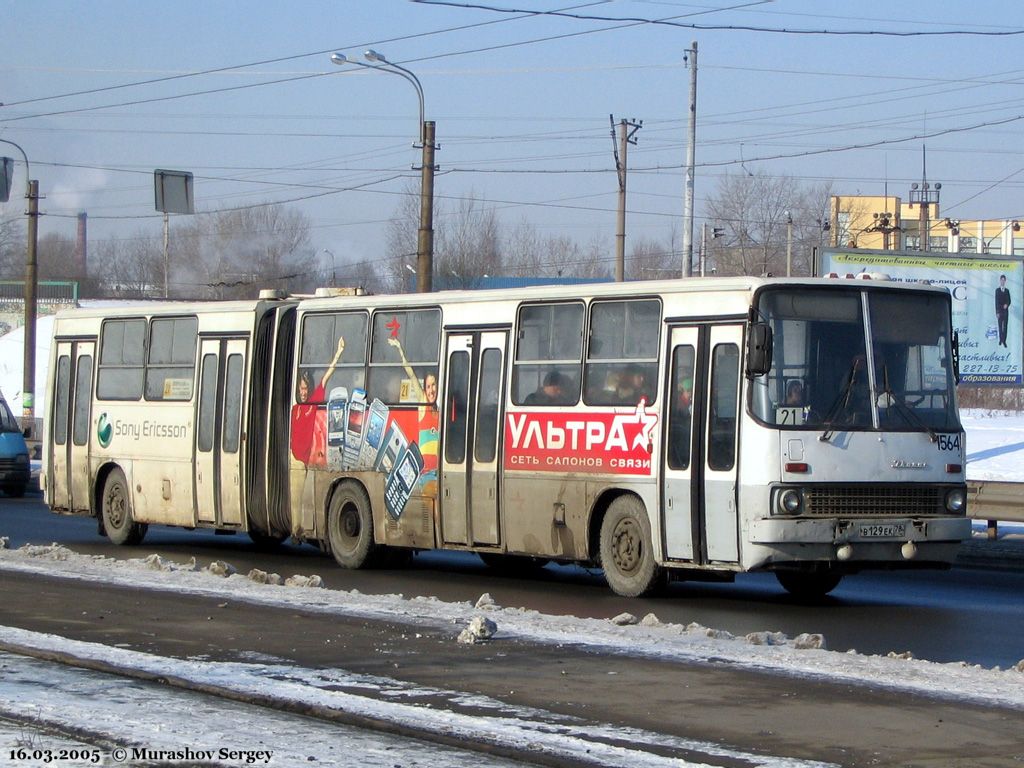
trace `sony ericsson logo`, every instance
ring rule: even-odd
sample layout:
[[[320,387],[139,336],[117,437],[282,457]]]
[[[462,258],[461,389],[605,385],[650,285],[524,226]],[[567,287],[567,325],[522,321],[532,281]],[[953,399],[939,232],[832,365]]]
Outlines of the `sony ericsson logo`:
[[[108,416],[106,413],[102,413],[99,417],[97,424],[97,435],[100,446],[106,449],[111,443],[114,431]]]

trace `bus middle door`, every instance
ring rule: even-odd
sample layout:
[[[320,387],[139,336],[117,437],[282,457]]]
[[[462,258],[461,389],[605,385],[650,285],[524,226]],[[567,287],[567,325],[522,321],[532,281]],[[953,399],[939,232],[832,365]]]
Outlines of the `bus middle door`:
[[[742,325],[673,327],[670,339],[670,381],[666,403],[667,425],[665,432],[663,504],[662,509],[666,559],[704,564],[713,562],[732,563],[738,562],[737,437],[739,409],[739,352],[742,339]]]
[[[500,545],[499,474],[498,453],[499,433],[502,423],[503,384],[508,332],[501,330],[449,334],[447,345],[447,365],[442,434],[441,520],[444,544]]]
[[[199,388],[195,454],[195,477],[197,516],[199,522],[221,526],[241,526],[243,521],[241,446],[246,339],[208,339],[201,340]]]

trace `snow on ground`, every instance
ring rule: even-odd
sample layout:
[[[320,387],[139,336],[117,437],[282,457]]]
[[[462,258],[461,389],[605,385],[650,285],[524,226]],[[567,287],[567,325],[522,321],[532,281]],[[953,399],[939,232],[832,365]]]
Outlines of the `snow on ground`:
[[[1024,414],[1002,411],[991,411],[980,409],[965,409],[960,412],[961,419],[967,433],[967,461],[966,468],[968,480],[1017,482],[1024,481]]]
[[[937,663],[896,656],[874,656],[827,651],[827,639],[811,633],[793,638],[767,631],[741,637],[698,625],[661,624],[653,614],[636,623],[619,624],[612,620],[545,615],[532,610],[494,605],[444,602],[433,598],[404,599],[401,595],[370,596],[348,591],[270,585],[241,574],[223,577],[196,570],[194,564],[177,564],[154,555],[144,559],[122,560],[77,554],[59,545],[41,546],[27,545],[16,550],[0,549],[0,568],[132,586],[139,588],[180,592],[323,612],[441,628],[451,633],[453,643],[474,617],[484,615],[498,625],[493,644],[507,637],[546,643],[583,646],[606,652],[690,662],[724,661],[736,666],[812,678],[861,683],[925,695],[1024,709],[1024,660],[1010,670],[990,669],[964,663]]]

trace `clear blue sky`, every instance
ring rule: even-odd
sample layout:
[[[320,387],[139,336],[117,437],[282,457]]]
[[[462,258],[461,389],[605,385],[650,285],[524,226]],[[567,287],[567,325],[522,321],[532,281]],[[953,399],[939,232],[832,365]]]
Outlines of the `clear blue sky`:
[[[331,50],[355,57],[371,46],[416,73],[425,91],[426,115],[437,123],[437,195],[451,208],[466,194],[495,207],[508,229],[524,219],[545,234],[568,234],[582,243],[604,237],[611,255],[617,189],[608,116],[644,120],[629,156],[629,237],[665,239],[681,222],[689,74],[682,57],[692,40],[699,43],[697,216],[722,174],[747,169],[809,181],[833,180],[837,194],[882,194],[902,194],[921,176],[921,137],[929,133],[928,180],[942,182],[942,211],[954,217],[1024,218],[1024,6],[1018,0],[932,3],[628,0],[589,3],[483,0],[489,8],[388,0],[97,2],[89,4],[39,0],[6,4],[0,71],[0,136],[24,147],[45,197],[40,231],[73,235],[76,212],[88,211],[91,238],[160,232],[160,219],[153,209],[152,170],[164,167],[194,172],[198,209],[215,210],[271,200],[288,201],[311,216],[313,246],[335,252],[340,263],[382,257],[385,226],[406,186],[418,184],[417,103],[413,86],[393,76],[330,64]],[[500,12],[495,8],[587,14],[605,20]],[[22,215],[24,202],[13,198],[0,215]],[[851,31],[910,34],[839,35]],[[796,30],[826,30],[830,34],[795,34]],[[0,155],[19,155],[0,143]]]

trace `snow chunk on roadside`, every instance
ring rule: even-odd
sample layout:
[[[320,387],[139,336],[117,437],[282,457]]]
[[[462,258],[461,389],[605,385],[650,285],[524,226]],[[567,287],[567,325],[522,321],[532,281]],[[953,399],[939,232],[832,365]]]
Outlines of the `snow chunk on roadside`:
[[[795,649],[802,650],[824,650],[826,647],[824,636],[819,633],[802,633],[792,640],[792,645]]]
[[[618,626],[635,625],[639,623],[639,619],[635,616],[627,612],[624,612],[610,619],[611,623],[618,625]]]
[[[255,568],[250,570],[247,576],[249,580],[259,584],[265,584],[274,586],[278,586],[282,585],[284,581],[280,575],[276,573],[269,573],[260,569]]]
[[[284,585],[291,587],[322,588],[324,585],[322,578],[318,575],[305,576],[301,575],[293,575],[285,580]]]
[[[477,644],[489,641],[497,631],[497,626],[495,622],[483,616],[475,616],[470,622],[469,626],[458,635],[457,641],[462,644]]]
[[[203,569],[203,570],[211,575],[227,578],[237,572],[233,566],[223,561],[215,560],[207,567]]]
[[[18,551],[30,557],[46,558],[59,561],[64,561],[68,560],[69,556],[75,554],[69,549],[57,543],[53,543],[49,545],[24,545]]]
[[[489,593],[483,593],[477,601],[474,608],[484,610],[495,608],[497,605]]]
[[[745,640],[752,645],[779,646],[786,645],[788,641],[788,636],[781,632],[760,631],[750,633],[745,636]]]

